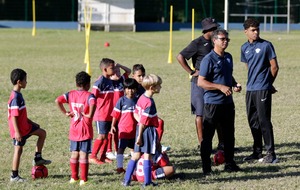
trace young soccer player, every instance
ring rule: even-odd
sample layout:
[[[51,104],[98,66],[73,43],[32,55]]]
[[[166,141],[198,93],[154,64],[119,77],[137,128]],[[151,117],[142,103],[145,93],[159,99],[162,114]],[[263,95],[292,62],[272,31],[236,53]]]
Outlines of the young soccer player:
[[[79,167],[81,171],[80,176],[80,186],[85,185],[88,179],[88,167],[89,169],[88,155],[91,151],[91,147],[93,136],[92,119],[96,108],[95,103],[95,96],[89,92],[91,79],[90,75],[83,71],[76,74],[76,82],[77,90],[73,90],[66,93],[58,97],[55,101],[59,109],[62,113],[70,118],[70,128],[69,132],[70,146],[71,155],[70,162],[71,174],[71,178],[70,183],[74,183],[79,181]],[[69,104],[69,111],[66,110],[64,106],[65,103]]]
[[[12,165],[12,173],[10,179],[11,182],[23,182],[26,180],[19,176],[18,171],[23,150],[23,146],[25,145],[28,138],[33,135],[38,136],[38,139],[36,145],[36,149],[35,156],[33,160],[33,165],[46,165],[51,163],[51,160],[46,160],[42,158],[42,151],[46,137],[46,132],[44,129],[40,128],[39,124],[34,122],[27,117],[27,112],[25,102],[20,89],[24,88],[25,90],[27,83],[27,73],[23,70],[18,68],[13,70],[12,71],[10,77],[13,85],[13,89],[10,95],[8,103],[8,122],[10,131],[10,135],[13,140],[14,150]]]
[[[137,122],[135,119],[133,114],[137,100],[135,96],[136,91],[138,86],[138,84],[135,79],[129,78],[124,81],[125,96],[121,97],[116,104],[112,113],[113,121],[112,119],[111,133],[117,135],[116,133],[118,130],[119,142],[117,154],[117,173],[123,173],[126,171],[123,169],[124,153],[127,146],[132,149],[134,148],[135,136]]]
[[[124,90],[123,83],[125,79],[127,79],[131,72],[131,69],[118,63],[116,63],[115,66],[115,74],[110,77],[111,80],[113,80],[114,92],[114,96],[113,105],[117,105],[116,104],[120,97],[124,96]],[[108,136],[108,145],[106,155],[107,158],[112,159],[116,159],[116,155],[118,150],[118,136],[116,132],[116,135],[109,133]],[[115,154],[114,152],[113,154],[112,147],[112,141],[114,141]],[[125,71],[123,75],[121,75],[121,73],[120,69],[124,70]]]
[[[160,77],[153,74],[151,74],[144,77],[142,84],[146,91],[139,99],[136,105],[134,116],[138,122],[138,126],[136,130],[136,138],[133,157],[131,159],[128,164],[123,183],[124,186],[130,186],[131,177],[133,173],[136,166],[138,160],[141,156],[141,153],[144,153],[144,160],[143,167],[145,175],[145,180],[143,186],[156,185],[152,182],[151,175],[151,158],[153,154],[155,154],[157,147],[160,147],[160,144],[158,140],[156,129],[158,125],[158,120],[156,108],[155,103],[153,99],[153,95],[160,92],[162,81]]]
[[[100,62],[100,69],[102,70],[102,74],[96,81],[93,86],[92,92],[95,96],[96,100],[96,110],[93,119],[96,123],[96,127],[98,135],[94,142],[93,148],[89,160],[90,163],[97,164],[111,163],[113,161],[106,157],[107,143],[107,139],[111,126],[112,119],[111,115],[114,105],[113,106],[114,94],[114,89],[113,82],[110,78],[115,72],[115,64],[114,60],[107,58],[103,58]],[[97,154],[100,153],[100,156],[98,160]]]

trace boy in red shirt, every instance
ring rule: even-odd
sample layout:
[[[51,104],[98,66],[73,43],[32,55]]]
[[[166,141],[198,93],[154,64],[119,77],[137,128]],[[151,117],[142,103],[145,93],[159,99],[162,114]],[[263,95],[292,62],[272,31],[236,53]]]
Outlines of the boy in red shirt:
[[[39,124],[32,121],[27,117],[27,112],[26,108],[25,101],[21,93],[21,89],[24,88],[25,90],[27,83],[27,74],[24,70],[17,68],[12,71],[10,76],[13,86],[13,90],[11,93],[8,103],[8,122],[10,131],[10,135],[13,140],[14,148],[14,152],[12,164],[12,173],[10,179],[11,182],[23,182],[26,180],[19,176],[18,170],[19,168],[21,157],[23,151],[23,147],[26,143],[26,140],[32,135],[38,136],[36,147],[35,157],[33,161],[33,165],[46,165],[52,162],[49,160],[44,160],[42,157],[42,151],[44,143],[46,136],[46,132],[44,129],[40,128]]]
[[[102,71],[102,75],[97,79],[92,88],[92,92],[95,96],[96,100],[96,110],[93,119],[96,123],[96,128],[98,135],[94,142],[93,148],[89,160],[90,163],[97,164],[111,163],[113,161],[106,157],[107,143],[107,139],[111,126],[112,119],[111,115],[114,105],[113,106],[114,96],[114,89],[113,82],[110,78],[115,72],[115,64],[114,60],[107,58],[103,58],[100,62],[100,68]],[[97,155],[99,152],[100,155],[98,159]]]
[[[93,133],[92,120],[95,110],[95,96],[91,93],[87,91],[90,89],[90,85],[91,77],[87,73],[82,71],[76,75],[76,82],[77,90],[73,90],[66,93],[58,97],[55,101],[60,111],[65,115],[71,118],[70,123],[70,128],[69,135],[71,156],[70,161],[71,174],[71,178],[70,183],[74,183],[79,181],[79,167],[81,171],[80,178],[80,186],[86,184],[88,177],[88,167],[89,169],[88,155],[91,151],[91,146],[93,137]],[[64,104],[69,104],[69,110],[71,111],[66,111]]]

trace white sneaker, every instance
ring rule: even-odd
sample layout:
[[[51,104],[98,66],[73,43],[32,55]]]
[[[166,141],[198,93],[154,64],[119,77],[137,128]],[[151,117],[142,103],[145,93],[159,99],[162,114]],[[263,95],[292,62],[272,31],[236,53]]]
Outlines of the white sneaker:
[[[162,152],[166,152],[171,150],[171,147],[169,146],[163,146],[163,144],[161,150],[162,148]]]
[[[106,152],[106,157],[112,160],[115,159],[116,159],[116,155],[112,152],[108,152],[107,154]]]
[[[18,176],[14,178],[12,177],[10,177],[10,182],[14,182],[21,183],[27,181],[25,179],[20,177],[21,176]]]

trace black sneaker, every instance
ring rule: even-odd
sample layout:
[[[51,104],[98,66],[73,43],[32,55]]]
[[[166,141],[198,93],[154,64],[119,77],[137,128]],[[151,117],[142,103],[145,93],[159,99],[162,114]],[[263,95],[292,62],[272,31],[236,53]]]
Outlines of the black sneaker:
[[[243,161],[248,162],[255,161],[253,160],[258,160],[264,157],[262,155],[261,153],[257,154],[258,153],[252,153],[252,154],[244,158]]]
[[[51,160],[46,160],[42,158],[38,159],[33,159],[32,164],[34,166],[47,165],[52,163]]]
[[[274,164],[278,162],[278,159],[277,159],[275,154],[268,153],[266,156],[260,159],[259,158],[259,162],[264,163],[269,163]]]
[[[226,164],[224,170],[224,171],[229,172],[235,172],[242,171],[241,168],[234,163],[229,163],[231,164]]]

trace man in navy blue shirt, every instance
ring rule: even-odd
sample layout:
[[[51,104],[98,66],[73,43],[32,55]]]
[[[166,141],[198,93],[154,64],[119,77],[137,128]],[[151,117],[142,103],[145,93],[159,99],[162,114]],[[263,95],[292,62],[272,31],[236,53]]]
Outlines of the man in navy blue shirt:
[[[256,19],[249,18],[244,23],[244,31],[248,39],[248,41],[241,46],[241,62],[245,62],[248,69],[248,76],[246,96],[246,102],[247,116],[254,142],[253,147],[253,153],[244,159],[244,161],[249,161],[258,160],[264,163],[276,163],[277,160],[274,148],[274,140],[273,127],[271,121],[271,114],[272,94],[277,92],[273,85],[279,69],[274,48],[271,42],[264,40],[259,37],[259,23]],[[265,147],[267,152],[264,158],[262,154],[262,138],[264,141]]]
[[[204,57],[201,63],[198,79],[198,85],[204,89],[204,100],[203,123],[203,139],[201,146],[202,169],[204,174],[209,174],[211,171],[211,161],[210,157],[212,148],[212,141],[216,127],[220,127],[221,129],[224,140],[225,166],[225,171],[230,172],[236,172],[241,170],[236,164],[234,160],[234,127],[235,109],[231,91],[240,92],[241,90],[241,85],[237,83],[232,75],[233,71],[233,60],[231,54],[225,51],[230,40],[226,30],[218,29],[212,33],[212,40],[214,47],[212,51]]]

